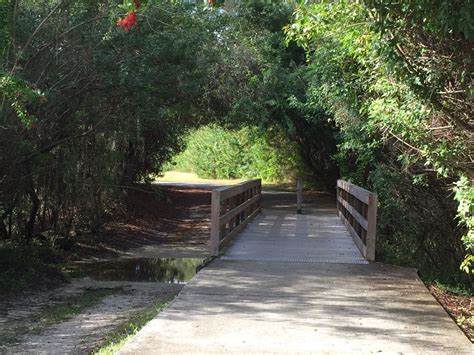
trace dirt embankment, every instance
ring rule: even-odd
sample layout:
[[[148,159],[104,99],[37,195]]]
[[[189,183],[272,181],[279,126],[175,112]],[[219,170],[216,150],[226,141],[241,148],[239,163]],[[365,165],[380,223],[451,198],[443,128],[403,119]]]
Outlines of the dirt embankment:
[[[54,288],[50,282],[47,290],[33,290],[42,284],[35,285],[20,297],[6,297],[0,300],[0,352],[65,353],[87,353],[99,347],[109,333],[135,315],[177,294],[184,285],[155,282],[111,281],[98,281],[83,277]],[[198,258],[207,256],[209,240],[210,192],[205,190],[178,188],[161,188],[154,186],[142,187],[130,191],[127,201],[120,210],[115,211],[100,233],[94,235],[84,234],[74,238],[72,246],[62,253],[62,261],[70,268],[78,263],[117,258],[194,257]]]
[[[127,252],[138,248],[143,250],[144,254],[142,257],[149,257],[145,247],[154,246],[161,246],[166,249],[168,245],[174,248],[196,246],[201,251],[207,251],[209,240],[209,222],[211,193],[206,190],[179,188],[162,188],[151,186],[129,191],[126,203],[121,210],[117,211],[109,222],[104,225],[102,232],[97,235],[83,235],[78,237],[69,255],[72,260],[81,260],[89,258],[101,259],[105,258],[118,257]],[[132,252],[134,257],[139,257],[136,252]]]

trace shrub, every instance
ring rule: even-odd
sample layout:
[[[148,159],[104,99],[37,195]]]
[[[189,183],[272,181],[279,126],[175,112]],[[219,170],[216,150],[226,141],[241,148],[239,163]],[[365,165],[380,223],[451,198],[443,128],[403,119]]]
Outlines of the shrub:
[[[268,182],[276,182],[292,180],[296,174],[304,172],[296,145],[291,142],[278,130],[269,130],[263,131],[256,127],[246,127],[236,130],[227,129],[216,125],[209,125],[190,132],[186,140],[186,149],[174,158],[175,169],[185,172],[192,172],[203,178],[225,179],[246,178],[255,178],[259,177]]]

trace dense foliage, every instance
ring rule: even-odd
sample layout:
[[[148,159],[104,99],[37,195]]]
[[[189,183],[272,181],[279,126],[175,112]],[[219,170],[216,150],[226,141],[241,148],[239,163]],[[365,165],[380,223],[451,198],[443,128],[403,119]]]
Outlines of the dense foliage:
[[[415,0],[411,1],[227,1],[205,2],[152,0],[140,2],[126,1],[119,6],[108,1],[1,0],[0,47],[2,58],[0,69],[0,239],[28,241],[38,235],[69,236],[84,230],[96,231],[134,182],[146,180],[151,173],[159,173],[166,162],[183,148],[184,133],[197,128],[198,138],[178,160],[207,176],[236,177],[259,175],[272,181],[293,168],[309,168],[316,180],[331,190],[340,176],[379,193],[378,259],[420,267],[424,272],[443,273],[452,280],[460,279],[459,266],[472,273],[474,239],[473,134],[474,5],[472,1]],[[198,128],[213,122],[212,128]],[[209,164],[218,155],[221,161]],[[207,159],[191,159],[199,154]]]
[[[207,81],[208,67],[205,60],[212,60],[212,53],[207,53],[206,45],[212,36],[212,20],[208,24],[180,5],[150,6],[142,25],[127,33],[115,26],[118,9],[107,2],[88,1],[56,2],[45,1],[9,1],[9,21],[3,31],[9,34],[7,46],[2,48],[3,56],[0,83],[1,92],[0,217],[0,237],[4,239],[23,239],[27,241],[39,233],[66,236],[81,230],[99,228],[106,215],[120,199],[123,189],[152,172],[160,172],[162,164],[181,146],[180,133],[193,122],[201,104],[199,93],[203,84]]]
[[[473,107],[473,36],[472,17],[474,10],[472,2],[419,1],[399,2],[367,1],[363,3],[343,1],[339,2],[323,2],[302,6],[295,11],[293,23],[286,28],[289,40],[294,40],[305,49],[309,66],[314,74],[308,88],[309,102],[320,106],[329,113],[341,131],[338,158],[343,176],[378,192],[381,203],[379,230],[381,254],[399,261],[404,257],[409,264],[433,266],[455,274],[455,267],[467,252],[462,268],[468,271],[472,260],[473,233],[472,229],[473,125],[472,119]],[[460,204],[458,210],[459,226],[455,221],[456,210],[450,194],[457,179],[456,198]],[[459,242],[459,236],[463,234],[464,247]]]
[[[248,178],[260,178],[267,182],[283,182],[294,181],[297,175],[303,175],[305,172],[295,144],[285,137],[281,131],[269,130],[262,131],[254,127],[246,127],[236,130],[230,130],[214,125],[202,127],[189,133],[185,140],[186,149],[174,158],[173,164],[169,168],[184,172],[192,172],[203,178],[225,179]]]

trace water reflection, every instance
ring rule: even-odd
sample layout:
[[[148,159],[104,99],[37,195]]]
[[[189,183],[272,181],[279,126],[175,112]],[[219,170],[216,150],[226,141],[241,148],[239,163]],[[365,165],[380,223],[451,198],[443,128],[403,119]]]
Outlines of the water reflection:
[[[132,281],[153,282],[176,283],[182,284],[190,280],[197,273],[197,268],[204,263],[204,259],[196,258],[166,258],[148,259],[143,258],[141,259],[131,259],[110,261],[87,264],[80,268],[88,276],[96,280],[111,281]]]

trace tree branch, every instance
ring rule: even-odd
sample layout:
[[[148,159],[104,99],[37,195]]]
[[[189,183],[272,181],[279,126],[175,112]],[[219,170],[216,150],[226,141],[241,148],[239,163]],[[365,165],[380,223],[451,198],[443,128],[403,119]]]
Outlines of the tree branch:
[[[59,0],[59,1],[56,5],[50,12],[43,20],[33,32],[27,40],[25,44],[21,50],[20,53],[24,52],[26,48],[30,45],[33,39],[49,19],[61,6],[64,2],[64,0]],[[17,55],[15,59],[13,66],[10,72],[10,75],[12,75],[17,67],[20,55]]]

